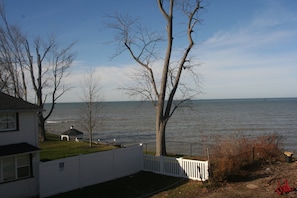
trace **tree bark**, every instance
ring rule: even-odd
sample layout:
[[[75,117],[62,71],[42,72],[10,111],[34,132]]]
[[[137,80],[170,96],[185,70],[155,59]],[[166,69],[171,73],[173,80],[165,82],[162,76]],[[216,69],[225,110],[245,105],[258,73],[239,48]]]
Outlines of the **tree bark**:
[[[159,114],[157,114],[156,117],[156,154],[154,155],[159,156],[165,156],[167,155],[166,146],[166,139],[165,134],[166,126],[166,122],[164,122],[162,118],[158,117],[161,115]]]
[[[174,0],[171,0],[170,3],[169,9],[169,13],[165,13],[167,12],[163,9],[162,1],[158,0],[158,5],[161,13],[162,13],[166,20],[167,34],[167,47],[163,67],[161,85],[158,99],[158,103],[156,109],[156,156],[165,155],[167,155],[166,148],[166,141],[165,136],[167,120],[168,116],[164,115],[164,108],[166,96],[167,83],[168,79],[168,74],[171,56],[172,49],[173,35],[172,37],[173,29],[173,22],[172,24],[173,12]]]
[[[39,141],[40,141],[42,142],[47,140],[46,135],[45,125],[45,121],[43,117],[42,113],[39,113],[38,117],[39,121],[38,123],[39,125]]]

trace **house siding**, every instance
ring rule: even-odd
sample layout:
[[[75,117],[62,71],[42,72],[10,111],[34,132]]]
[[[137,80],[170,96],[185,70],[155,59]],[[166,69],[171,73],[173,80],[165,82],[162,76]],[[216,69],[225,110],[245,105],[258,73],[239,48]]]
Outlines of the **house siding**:
[[[37,113],[35,112],[20,112],[19,115],[19,130],[17,131],[0,132],[0,145],[5,145],[26,142],[37,147],[38,147],[38,132]]]
[[[7,145],[21,143],[25,142],[39,148],[38,135],[38,123],[37,110],[31,110],[26,111],[22,110],[18,112],[15,110],[13,111],[18,113],[18,130],[14,131],[0,132],[0,145]],[[32,177],[29,178],[12,181],[5,183],[0,183],[0,197],[10,198],[21,197],[19,198],[35,197],[39,197],[39,153],[34,151],[32,159]],[[1,110],[5,112],[7,110]]]
[[[24,179],[9,182],[5,183],[0,183],[0,197],[7,198],[14,198],[18,197],[19,198],[38,197],[39,195],[39,157],[38,153],[34,153],[33,155],[32,162],[32,167],[33,173],[32,177]]]

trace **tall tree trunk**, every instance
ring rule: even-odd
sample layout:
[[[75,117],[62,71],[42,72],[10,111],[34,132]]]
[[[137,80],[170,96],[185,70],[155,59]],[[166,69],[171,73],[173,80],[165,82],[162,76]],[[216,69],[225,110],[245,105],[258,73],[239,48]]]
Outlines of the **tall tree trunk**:
[[[89,121],[88,119],[89,125],[88,123],[89,127],[89,146],[91,149],[92,145],[92,129],[93,125],[92,120],[92,109],[93,111],[92,106],[92,101],[93,103],[92,98],[90,95],[90,101],[88,105]]]
[[[163,113],[161,108],[158,105],[156,113],[156,156],[167,155],[166,146],[166,139],[165,135],[166,127],[166,122],[163,117]]]
[[[44,120],[43,116],[41,112],[38,116],[39,122],[39,141],[40,141],[42,142],[47,140],[46,137],[45,122],[45,118]]]
[[[165,155],[167,155],[166,148],[165,129],[166,131],[167,118],[163,111],[165,103],[167,86],[169,68],[172,49],[173,35],[172,37],[173,29],[173,25],[172,21],[173,15],[173,10],[174,0],[170,1],[169,13],[167,14],[165,10],[163,8],[162,1],[158,1],[158,5],[161,12],[164,16],[167,22],[167,46],[163,67],[162,76],[159,95],[158,96],[158,100],[156,116],[156,156]]]
[[[43,108],[43,103],[42,86],[42,63],[40,54],[37,51],[37,55],[38,73],[37,85],[38,84],[36,95],[37,97],[37,105],[41,108]],[[45,120],[42,113],[40,113],[38,117],[39,119],[39,127],[40,141],[46,141],[46,135],[45,124]]]

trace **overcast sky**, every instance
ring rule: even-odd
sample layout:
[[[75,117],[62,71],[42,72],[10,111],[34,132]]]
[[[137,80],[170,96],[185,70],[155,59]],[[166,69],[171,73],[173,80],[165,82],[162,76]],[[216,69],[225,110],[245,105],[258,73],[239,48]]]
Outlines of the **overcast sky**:
[[[247,1],[235,0],[208,0],[201,16],[203,20],[195,34],[196,45],[192,54],[197,62],[201,64],[198,71],[201,78],[201,85],[203,93],[197,96],[197,99],[246,98],[297,97],[297,0],[251,0]],[[143,21],[146,26],[154,29],[159,28],[165,28],[164,21],[157,8],[156,1],[148,0],[111,0],[105,1],[89,0],[5,0],[7,18],[10,23],[17,23],[30,39],[40,36],[44,37],[54,34],[61,45],[77,41],[75,46],[76,58],[71,69],[71,75],[64,80],[73,88],[62,97],[59,102],[73,102],[80,101],[81,79],[91,67],[95,69],[96,74],[100,79],[104,100],[108,101],[133,100],[116,88],[129,80],[129,77],[136,65],[129,55],[125,53],[115,59],[109,60],[116,50],[113,45],[107,45],[107,42],[111,41],[114,34],[103,24],[108,20],[105,16],[116,12],[131,15]]]

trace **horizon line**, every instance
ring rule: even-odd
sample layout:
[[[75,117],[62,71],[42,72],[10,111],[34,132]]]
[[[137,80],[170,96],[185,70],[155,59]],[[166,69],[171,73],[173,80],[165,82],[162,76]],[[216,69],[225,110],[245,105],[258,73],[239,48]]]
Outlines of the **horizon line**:
[[[200,99],[191,99],[188,101],[207,101],[224,100],[260,100],[283,99],[297,99],[297,96],[293,96],[291,97],[267,97],[259,98],[261,97],[253,98],[218,98]],[[104,100],[100,101],[97,102],[101,102],[106,103],[111,102],[150,102],[152,101],[144,100]],[[67,101],[63,102],[56,102],[56,104],[67,103],[85,103],[82,101]],[[44,103],[47,104],[52,104],[50,103]],[[179,100],[174,100],[177,101]]]

